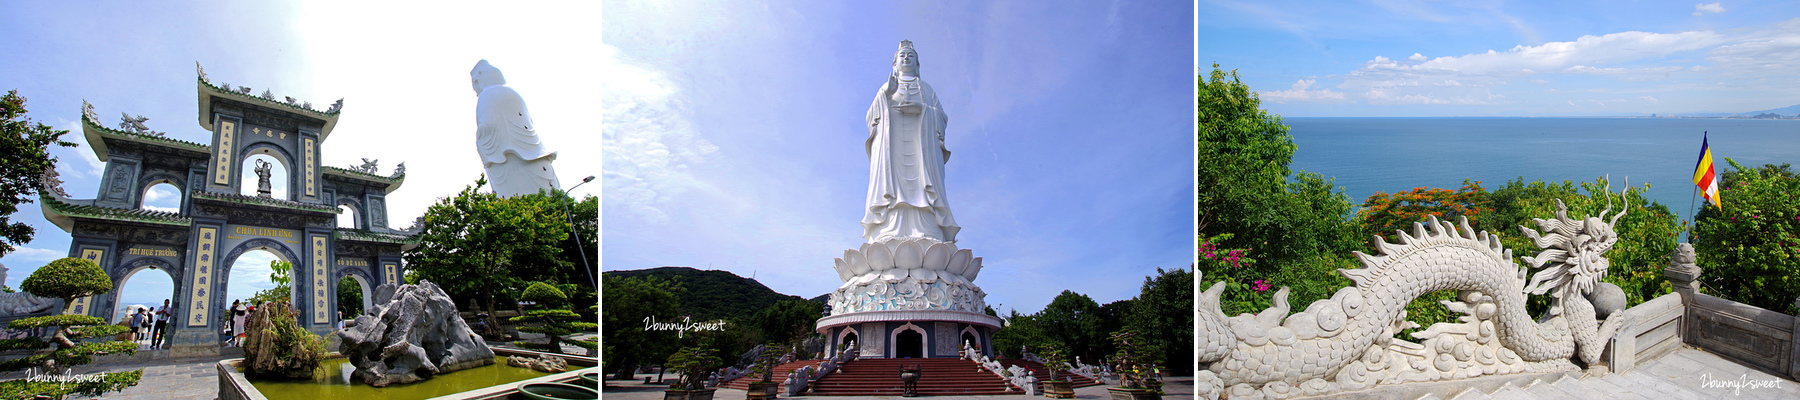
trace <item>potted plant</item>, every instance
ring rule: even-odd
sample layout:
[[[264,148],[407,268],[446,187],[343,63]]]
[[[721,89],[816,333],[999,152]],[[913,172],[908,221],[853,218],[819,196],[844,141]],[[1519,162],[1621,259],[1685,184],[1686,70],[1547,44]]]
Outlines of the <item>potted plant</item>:
[[[1048,375],[1041,381],[1045,384],[1044,396],[1051,398],[1075,398],[1072,381],[1061,378],[1060,372],[1065,371],[1063,367],[1067,362],[1067,353],[1061,345],[1053,345],[1045,348],[1041,357],[1044,361],[1044,365]]]
[[[1113,400],[1138,400],[1159,399],[1162,394],[1160,381],[1156,379],[1157,370],[1154,364],[1145,359],[1142,352],[1137,348],[1140,344],[1134,339],[1139,333],[1129,330],[1125,330],[1111,336],[1118,350],[1111,361],[1120,380],[1120,386],[1107,388]]]
[[[667,365],[677,368],[681,375],[675,384],[665,391],[665,400],[712,400],[716,389],[705,387],[705,374],[717,367],[720,362],[720,358],[711,354],[711,351],[703,348],[691,347],[684,348],[672,355],[667,361]]]
[[[749,383],[746,398],[750,400],[755,400],[777,398],[779,383],[772,381],[773,372],[779,361],[780,354],[777,350],[779,345],[775,343],[769,343],[764,346],[765,350],[759,355],[756,363],[753,367],[753,373],[761,377],[759,381]]]

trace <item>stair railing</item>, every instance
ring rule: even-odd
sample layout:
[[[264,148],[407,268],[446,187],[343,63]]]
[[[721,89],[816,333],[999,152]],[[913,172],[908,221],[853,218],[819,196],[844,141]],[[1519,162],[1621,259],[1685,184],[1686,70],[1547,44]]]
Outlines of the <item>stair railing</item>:
[[[965,341],[962,353],[963,357],[979,364],[985,369],[995,374],[1013,386],[1031,395],[1041,395],[1041,390],[1036,386],[1037,380],[1031,371],[1015,366],[1008,368],[997,361],[975,351],[969,342]]]
[[[1080,357],[1077,356],[1074,363],[1067,370],[1075,374],[1100,382],[1107,384],[1117,384],[1117,376],[1113,374],[1111,370],[1104,365],[1089,365],[1081,363]]]
[[[797,396],[811,387],[813,383],[838,369],[845,363],[857,359],[859,352],[856,345],[851,345],[846,350],[841,352],[837,356],[823,362],[816,368],[809,366],[790,373],[786,383],[786,392],[789,397]]]
[[[750,368],[739,368],[734,366],[732,367],[728,367],[723,370],[723,373],[717,374],[717,379],[708,382],[708,387],[715,387],[719,385],[750,374],[752,372]]]

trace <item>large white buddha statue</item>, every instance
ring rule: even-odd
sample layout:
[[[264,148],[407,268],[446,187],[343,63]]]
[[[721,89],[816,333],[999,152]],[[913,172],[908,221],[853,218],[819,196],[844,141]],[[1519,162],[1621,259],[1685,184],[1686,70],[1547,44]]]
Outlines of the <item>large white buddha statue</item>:
[[[952,217],[945,188],[944,167],[951,154],[944,146],[944,135],[947,118],[933,90],[920,78],[917,54],[909,41],[902,41],[894,59],[892,73],[876,95],[867,113],[868,135],[865,146],[870,163],[870,181],[867,194],[865,215],[861,222],[865,229],[864,237],[869,244],[899,238],[926,238],[941,242],[953,242],[960,228]]]
[[[520,94],[508,86],[501,72],[485,60],[480,60],[470,72],[473,87],[479,98],[476,111],[477,126],[477,148],[490,185],[496,194],[507,197],[536,193],[541,189],[560,189],[553,165],[557,153],[547,150],[534,130],[534,125],[527,107]]]

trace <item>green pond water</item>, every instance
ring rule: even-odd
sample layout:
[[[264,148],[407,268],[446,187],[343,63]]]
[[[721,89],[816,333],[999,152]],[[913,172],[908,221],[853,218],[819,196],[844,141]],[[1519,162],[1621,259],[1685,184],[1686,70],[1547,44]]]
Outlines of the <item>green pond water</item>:
[[[545,376],[551,374],[524,368],[507,366],[505,356],[495,356],[495,364],[438,375],[421,382],[377,388],[349,378],[355,367],[344,358],[325,359],[312,380],[284,380],[249,378],[252,385],[270,400],[361,399],[408,400],[425,399]]]

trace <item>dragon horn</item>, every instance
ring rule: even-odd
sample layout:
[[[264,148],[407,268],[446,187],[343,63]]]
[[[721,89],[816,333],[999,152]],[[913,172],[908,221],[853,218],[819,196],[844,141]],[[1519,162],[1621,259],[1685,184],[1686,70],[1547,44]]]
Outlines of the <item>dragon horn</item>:
[[[1626,188],[1621,191],[1621,201],[1623,204],[1621,211],[1615,215],[1608,221],[1608,225],[1617,228],[1617,221],[1624,215],[1625,215],[1629,208],[1629,201],[1626,197],[1630,189],[1628,178],[1626,176],[1625,183]]]
[[[1604,219],[1612,206],[1612,201],[1610,197],[1610,174],[1607,174],[1605,178],[1606,183],[1603,186],[1603,197],[1605,197],[1608,202],[1607,206],[1599,215],[1600,218]]]

